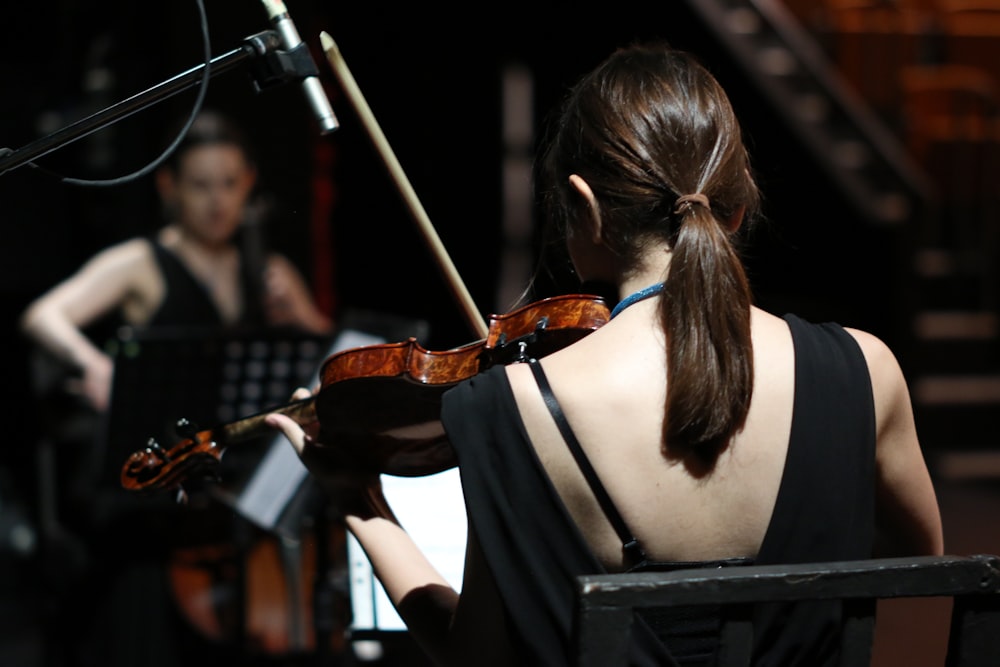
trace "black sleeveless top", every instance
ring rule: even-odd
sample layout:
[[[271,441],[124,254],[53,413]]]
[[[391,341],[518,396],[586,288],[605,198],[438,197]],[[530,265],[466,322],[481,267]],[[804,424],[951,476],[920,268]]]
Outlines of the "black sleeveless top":
[[[503,600],[512,639],[525,664],[572,666],[575,576],[606,572],[576,527],[541,465],[524,429],[503,366],[494,367],[457,385],[443,396],[442,420],[458,459],[471,530],[479,541]],[[754,563],[782,564],[870,558],[874,545],[875,425],[871,387],[865,360],[855,340],[836,323],[810,324],[793,315],[787,315],[796,355],[794,414],[784,472],[768,530]],[[840,613],[838,602],[760,605],[755,614],[755,666],[835,665]],[[669,638],[687,632],[686,622],[654,632],[646,622],[637,623],[630,649],[630,665],[674,665],[708,660],[695,646],[704,646],[706,628],[699,620],[691,645]]]
[[[696,568],[719,568],[753,564],[753,559],[741,557],[707,561],[661,561],[650,559],[621,516],[569,424],[552,390],[540,363],[535,359],[530,359],[529,364],[545,403],[583,475],[622,543],[622,552],[629,566],[625,572],[673,571]],[[680,665],[707,664],[713,657],[717,646],[720,612],[719,608],[702,605],[691,609],[681,607],[640,609],[638,613],[661,642],[670,647],[672,654]]]
[[[204,284],[195,277],[177,256],[152,237],[149,241],[156,261],[165,283],[165,293],[163,301],[148,323],[148,327],[168,326],[217,327],[224,326],[223,318]],[[258,287],[259,281],[250,272],[244,261],[240,264],[240,285],[244,307],[241,315],[236,325],[243,326],[263,325],[265,321],[262,300]]]

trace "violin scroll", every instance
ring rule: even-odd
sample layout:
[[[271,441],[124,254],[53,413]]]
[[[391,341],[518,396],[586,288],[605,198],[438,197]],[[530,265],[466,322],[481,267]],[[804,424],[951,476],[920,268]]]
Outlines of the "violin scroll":
[[[130,455],[123,466],[121,473],[121,484],[126,490],[145,491],[179,489],[186,480],[196,478],[212,480],[217,478],[217,471],[223,452],[228,445],[247,440],[265,432],[264,418],[269,414],[279,412],[288,416],[304,426],[317,421],[313,396],[267,411],[261,412],[211,430],[200,430],[192,423],[185,419],[179,420],[175,429],[184,440],[166,449],[154,439],[149,440],[145,448]]]
[[[148,490],[178,488],[185,479],[196,477],[211,477],[220,460],[221,451],[217,444],[208,437],[199,436],[185,440],[167,450],[153,438],[148,441],[145,448],[131,454],[124,464],[121,475],[122,486],[128,490]]]

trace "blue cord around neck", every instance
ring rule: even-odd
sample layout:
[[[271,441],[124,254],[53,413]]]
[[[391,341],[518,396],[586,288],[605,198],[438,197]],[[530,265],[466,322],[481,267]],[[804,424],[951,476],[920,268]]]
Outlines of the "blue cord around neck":
[[[664,287],[664,283],[656,283],[633,293],[622,299],[613,309],[610,315],[610,319],[614,318],[622,311],[628,307],[640,301],[655,295],[663,291]]]

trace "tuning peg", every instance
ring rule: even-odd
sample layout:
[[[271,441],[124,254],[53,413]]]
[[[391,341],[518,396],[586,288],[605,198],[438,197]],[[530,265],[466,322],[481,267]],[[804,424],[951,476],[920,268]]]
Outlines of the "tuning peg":
[[[154,454],[163,462],[169,462],[170,458],[167,451],[161,446],[155,438],[152,437],[147,440],[146,448],[147,452]]]
[[[197,427],[194,423],[185,418],[179,418],[175,425],[175,430],[177,434],[186,439],[194,439],[197,434],[199,429]]]

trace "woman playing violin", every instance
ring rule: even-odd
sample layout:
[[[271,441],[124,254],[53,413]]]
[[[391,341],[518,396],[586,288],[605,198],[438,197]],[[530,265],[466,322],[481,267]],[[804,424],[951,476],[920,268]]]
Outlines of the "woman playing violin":
[[[793,315],[775,316],[756,307],[734,240],[758,212],[759,197],[735,113],[717,81],[693,57],[658,43],[619,49],[573,87],[552,127],[541,165],[541,190],[580,280],[614,283],[620,299],[607,325],[538,361],[494,366],[452,387],[442,398],[442,421],[459,463],[469,522],[465,579],[459,594],[445,582],[396,521],[381,492],[378,475],[351,474],[351,456],[279,414],[266,418],[287,435],[309,469],[323,481],[415,638],[439,665],[570,665],[576,575],[634,570],[777,564],[942,553],[942,528],[933,486],[919,446],[907,386],[893,353],[874,335],[833,323],[813,324]],[[763,620],[754,665],[834,665],[836,604],[805,609],[779,608]],[[682,618],[643,618],[631,647],[632,664],[709,664],[717,644],[711,611]]]

